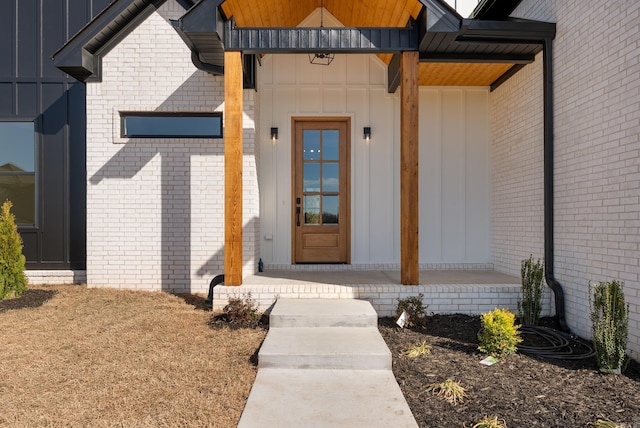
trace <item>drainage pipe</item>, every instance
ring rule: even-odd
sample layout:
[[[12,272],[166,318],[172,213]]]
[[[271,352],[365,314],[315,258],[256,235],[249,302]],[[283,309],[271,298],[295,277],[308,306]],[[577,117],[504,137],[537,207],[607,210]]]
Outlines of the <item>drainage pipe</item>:
[[[556,318],[560,329],[566,332],[570,331],[565,318],[565,311],[564,294],[561,284],[555,279],[554,272],[554,149],[553,96],[553,70],[552,41],[549,37],[543,40],[543,92],[544,142],[544,266],[546,283],[554,293]]]
[[[220,284],[224,283],[224,274],[221,274],[216,276],[211,280],[207,299],[206,299],[205,303],[210,304],[213,306],[213,297],[214,287]]]

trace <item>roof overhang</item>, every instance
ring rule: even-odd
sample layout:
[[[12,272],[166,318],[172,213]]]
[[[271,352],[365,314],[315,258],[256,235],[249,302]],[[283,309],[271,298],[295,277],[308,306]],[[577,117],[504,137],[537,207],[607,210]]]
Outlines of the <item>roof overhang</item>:
[[[418,51],[420,60],[420,85],[489,85],[498,84],[520,67],[533,61],[536,54],[542,50],[542,42],[555,38],[556,24],[518,19],[490,20],[464,19],[442,0],[400,0],[407,21],[401,26],[361,27],[260,27],[237,26],[234,16],[226,16],[224,12],[245,12],[243,0],[201,0],[194,4],[191,0],[178,0],[188,10],[178,21],[172,21],[174,28],[192,52],[192,61],[199,68],[213,74],[224,74],[224,51],[241,51],[246,54],[331,52],[354,54],[378,54],[389,66],[388,90],[393,93],[399,85],[397,55],[405,51]],[[72,76],[83,81],[100,79],[101,57],[160,6],[166,0],[116,0],[54,54],[55,65]],[[251,10],[253,18],[259,18],[265,11],[261,5],[259,11]],[[380,2],[381,7],[389,8],[388,0],[370,0]],[[387,25],[397,25],[401,19],[386,20]],[[344,15],[343,4],[335,0],[334,4]],[[250,57],[244,66],[247,70],[252,67]],[[357,16],[352,16],[350,22],[357,23]],[[519,0],[501,0],[513,3]],[[245,22],[252,22],[245,16]],[[292,2],[299,0],[281,0]]]
[[[465,84],[478,85],[491,85],[511,69],[534,61],[535,55],[542,50],[542,40],[555,38],[555,23],[511,19],[499,21],[484,21],[462,18],[445,3],[438,0],[419,0],[423,7],[416,20],[409,19],[405,27],[360,28],[356,27],[239,27],[232,16],[227,19],[221,11],[222,0],[202,0],[180,20],[181,25],[176,27],[185,41],[201,59],[212,58],[212,64],[223,66],[220,59],[224,50],[238,51],[254,54],[285,53],[315,53],[324,52],[358,54],[368,53],[397,55],[404,51],[420,51],[421,82],[439,82],[443,84],[456,84],[456,79],[429,79],[436,70],[442,70],[445,64],[468,64],[464,69],[483,78],[472,80],[465,80]],[[399,61],[394,58],[389,61],[389,92],[395,92],[399,83]],[[191,14],[209,18],[201,29],[188,23]]]
[[[57,51],[52,56],[55,66],[80,81],[101,80],[101,58],[107,53],[167,0],[117,0],[114,1],[70,39]],[[193,4],[191,0],[177,0],[186,9],[190,8]]]

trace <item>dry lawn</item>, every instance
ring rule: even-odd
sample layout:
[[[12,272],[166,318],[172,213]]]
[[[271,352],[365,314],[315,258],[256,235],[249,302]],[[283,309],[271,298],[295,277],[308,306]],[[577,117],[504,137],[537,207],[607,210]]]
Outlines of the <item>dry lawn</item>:
[[[231,427],[237,424],[257,371],[251,360],[266,334],[265,330],[213,330],[207,324],[211,314],[186,303],[182,298],[164,293],[156,293],[93,289],[80,286],[37,287],[39,292],[55,291],[55,295],[39,307],[0,311],[0,426],[127,426],[196,426]]]

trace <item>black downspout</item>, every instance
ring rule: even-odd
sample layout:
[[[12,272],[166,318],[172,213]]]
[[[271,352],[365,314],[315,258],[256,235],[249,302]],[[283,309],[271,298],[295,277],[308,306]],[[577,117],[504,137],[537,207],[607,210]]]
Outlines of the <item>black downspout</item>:
[[[206,304],[211,304],[209,305],[213,306],[214,288],[216,286],[224,283],[224,274],[221,274],[216,276],[211,280],[207,299],[205,301]]]
[[[555,298],[555,309],[558,325],[564,332],[571,332],[566,323],[565,314],[564,292],[561,285],[554,276],[554,160],[553,85],[553,68],[552,41],[549,37],[543,40],[543,81],[544,154],[544,266],[546,283],[553,291]]]

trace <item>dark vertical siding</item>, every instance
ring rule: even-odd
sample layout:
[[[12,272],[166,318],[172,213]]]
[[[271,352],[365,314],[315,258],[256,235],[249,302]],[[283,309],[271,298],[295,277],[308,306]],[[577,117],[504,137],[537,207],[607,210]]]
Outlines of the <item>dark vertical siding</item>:
[[[43,83],[42,88],[42,100],[44,111],[42,117],[42,137],[43,141],[40,147],[40,158],[42,162],[41,177],[46,178],[40,182],[41,186],[40,202],[43,214],[40,218],[43,244],[42,249],[42,260],[51,263],[58,263],[61,253],[66,256],[64,261],[68,262],[66,239],[69,232],[65,226],[67,214],[68,194],[65,184],[69,169],[66,160],[68,148],[65,129],[67,120],[66,84],[62,83]]]
[[[15,43],[15,28],[16,24],[15,15],[15,1],[5,1],[0,2],[0,52],[2,53],[2,57],[0,61],[0,77],[5,78],[13,76],[15,73],[15,55],[13,55],[14,51],[8,43]],[[4,99],[2,91],[0,93],[0,103]]]
[[[37,226],[20,228],[25,247],[24,251],[29,269],[81,269],[85,267],[86,253],[86,213],[85,86],[54,67],[50,57],[70,37],[107,6],[111,0],[1,0],[0,5],[0,120],[31,120],[36,122],[36,139],[39,147],[37,197]]]
[[[14,85],[10,82],[0,82],[0,113],[4,116],[11,116],[15,114],[14,107],[14,98],[13,89]]]
[[[86,129],[86,101],[84,84],[76,83],[71,85],[68,92],[68,100],[69,110],[75,113],[69,117],[69,160],[70,174],[69,178],[70,218],[70,237],[69,248],[71,269],[84,269],[86,257],[85,225],[86,221],[86,147],[85,143]]]
[[[34,24],[39,22],[39,13],[38,0],[20,0],[17,4],[17,30],[18,34],[17,53],[17,77],[24,79],[35,79],[40,75],[38,64],[41,58],[39,46],[40,42],[39,32],[40,26]]]

